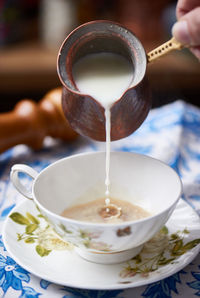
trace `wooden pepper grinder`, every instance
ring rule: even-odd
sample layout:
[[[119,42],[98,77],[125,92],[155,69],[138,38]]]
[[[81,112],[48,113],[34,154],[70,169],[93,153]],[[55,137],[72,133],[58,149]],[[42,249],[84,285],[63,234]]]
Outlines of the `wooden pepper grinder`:
[[[65,141],[73,141],[78,135],[69,125],[63,113],[61,105],[61,100],[62,88],[56,88],[47,93],[38,104],[29,99],[25,99],[17,103],[13,111],[6,113],[0,114],[0,153],[18,144],[25,144],[29,146],[35,150],[42,148],[44,139],[47,135],[55,138],[59,138]]]

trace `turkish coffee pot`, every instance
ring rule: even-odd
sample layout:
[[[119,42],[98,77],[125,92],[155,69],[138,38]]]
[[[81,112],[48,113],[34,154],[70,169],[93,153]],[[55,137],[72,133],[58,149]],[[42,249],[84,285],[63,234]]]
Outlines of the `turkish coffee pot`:
[[[169,41],[152,51],[147,55],[141,43],[133,33],[118,23],[107,21],[93,21],[84,24],[73,30],[64,41],[59,51],[57,66],[59,78],[63,86],[62,97],[62,105],[64,113],[72,128],[80,134],[99,141],[105,141],[106,137],[105,128],[105,111],[102,105],[90,95],[81,93],[77,87],[73,75],[73,67],[76,62],[83,57],[89,54],[105,52],[122,55],[132,64],[134,71],[134,76],[133,81],[129,87],[117,101],[112,106],[110,110],[111,114],[111,140],[113,141],[126,137],[135,131],[143,122],[148,114],[151,107],[151,98],[147,80],[146,72],[147,64],[174,49],[179,49],[183,46],[173,38]]]
[[[107,52],[120,54],[126,58],[133,66],[134,70],[134,79],[132,84],[116,102],[111,106],[111,140],[117,140],[126,137],[136,130],[144,121],[151,107],[151,98],[146,75],[147,62],[148,63],[174,49],[179,49],[183,46],[173,38],[167,42],[146,55],[145,51],[141,43],[132,32],[119,24],[108,21],[94,21],[82,25],[74,30],[64,41],[59,52],[58,59],[58,72],[63,88],[54,89],[49,92],[37,103],[29,99],[21,100],[11,112],[0,114],[0,153],[18,144],[25,144],[34,149],[40,149],[43,145],[43,140],[47,136],[64,140],[68,142],[75,140],[79,134],[90,137],[95,140],[105,141],[105,120],[104,109],[99,102],[87,94],[82,94],[77,87],[72,74],[73,65],[82,57],[91,53]]]

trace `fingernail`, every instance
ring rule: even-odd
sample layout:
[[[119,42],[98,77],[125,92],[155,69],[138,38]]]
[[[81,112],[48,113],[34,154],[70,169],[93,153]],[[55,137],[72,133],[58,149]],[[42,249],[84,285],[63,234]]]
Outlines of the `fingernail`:
[[[172,34],[177,40],[183,44],[190,44],[191,42],[190,36],[189,34],[188,25],[186,21],[180,21],[176,23],[175,23],[172,29]]]

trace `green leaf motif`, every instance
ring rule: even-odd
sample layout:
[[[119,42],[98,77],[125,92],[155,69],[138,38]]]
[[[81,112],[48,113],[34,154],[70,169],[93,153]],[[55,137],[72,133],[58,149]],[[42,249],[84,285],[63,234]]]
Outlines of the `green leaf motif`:
[[[168,233],[169,232],[167,227],[166,226],[162,226],[164,227],[159,231],[162,233],[167,235]]]
[[[29,225],[30,223],[28,219],[21,214],[17,212],[13,212],[15,213],[12,213],[9,217],[15,222],[22,225]]]
[[[80,237],[84,239],[87,238],[89,238],[88,233],[82,230],[78,231],[80,232]]]
[[[138,264],[142,262],[142,260],[140,254],[137,255],[133,258],[131,259],[135,260],[136,264]]]
[[[72,231],[68,230],[61,222],[60,227],[63,231],[67,233],[72,234]]]
[[[182,255],[199,244],[200,243],[200,239],[195,239],[189,242],[184,245],[183,244],[182,240],[180,240],[176,241],[176,243],[171,252],[171,255],[174,256],[178,256]]]
[[[177,253],[183,246],[183,240],[181,239],[176,241],[174,246],[172,250],[173,253]]]
[[[164,258],[163,260],[159,260],[158,262],[158,266],[159,264],[160,266],[169,264],[175,260],[175,258],[170,258],[168,259]]]
[[[35,224],[39,224],[40,223],[38,219],[28,212],[27,211],[26,215],[29,220],[33,223]]]
[[[25,243],[34,243],[35,242],[34,238],[30,237],[28,237],[25,241]]]
[[[27,244],[34,244],[37,254],[42,257],[48,256],[53,249],[59,250],[70,249],[74,246],[66,242],[61,240],[58,235],[54,230],[54,229],[50,227],[48,219],[40,213],[41,214],[33,215],[27,211],[24,216],[18,212],[13,212],[9,217],[16,223],[25,226],[21,229],[25,230],[21,233],[17,233],[17,241],[23,241]],[[73,232],[67,230],[67,228],[63,226],[66,232],[71,233]],[[41,220],[37,218],[42,218]]]
[[[189,234],[189,232],[187,228],[186,227],[183,231],[184,234]]]
[[[28,226],[27,224],[26,230],[26,234],[31,234],[38,228],[38,224],[29,224]]]
[[[194,240],[187,243],[183,246],[183,249],[186,251],[191,249],[200,243],[200,239],[194,239]]]
[[[86,248],[89,248],[90,245],[90,241],[89,240],[85,240],[84,242],[83,240],[83,246],[84,244]]]
[[[169,240],[173,241],[180,238],[181,237],[177,234],[179,233],[173,233],[173,235],[172,233],[170,237],[171,239]]]
[[[20,241],[22,240],[23,236],[22,234],[18,233],[17,234],[17,240]]]
[[[41,257],[49,255],[49,253],[52,251],[47,249],[46,249],[40,245],[37,245],[36,247],[36,251]]]

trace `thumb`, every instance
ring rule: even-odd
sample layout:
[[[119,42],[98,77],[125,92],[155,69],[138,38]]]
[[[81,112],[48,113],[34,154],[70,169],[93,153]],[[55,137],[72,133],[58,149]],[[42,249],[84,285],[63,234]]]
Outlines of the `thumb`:
[[[198,7],[183,16],[179,21],[175,23],[172,29],[172,33],[175,38],[184,45],[193,46],[199,46],[200,44],[200,7]]]

